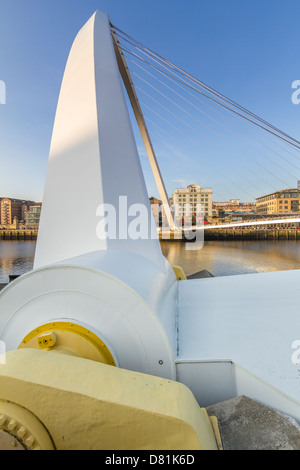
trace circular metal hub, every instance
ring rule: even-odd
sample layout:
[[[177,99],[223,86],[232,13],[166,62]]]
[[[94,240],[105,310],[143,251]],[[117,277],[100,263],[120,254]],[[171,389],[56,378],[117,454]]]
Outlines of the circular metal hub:
[[[12,435],[8,432],[0,429],[0,451],[3,450],[26,450],[25,446],[18,440]]]
[[[110,365],[116,366],[115,361],[110,351],[103,341],[96,335],[89,330],[77,324],[69,322],[53,322],[41,326],[30,332],[23,340],[19,346],[19,349],[25,348],[38,349],[57,352],[85,358]]]
[[[20,406],[6,401],[0,401],[0,450],[54,450],[54,445],[46,429],[40,421],[31,412]]]

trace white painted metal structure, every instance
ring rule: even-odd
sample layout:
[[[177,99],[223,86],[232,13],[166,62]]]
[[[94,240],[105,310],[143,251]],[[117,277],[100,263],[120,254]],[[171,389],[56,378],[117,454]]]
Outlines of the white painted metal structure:
[[[63,79],[55,119],[33,271],[8,287],[0,299],[0,336],[10,350],[17,348],[23,337],[37,326],[54,321],[72,320],[93,331],[107,344],[120,367],[175,379],[174,349],[176,328],[174,319],[176,279],[173,269],[162,255],[156,229],[151,234],[151,227],[155,227],[125,98],[113,44],[108,15],[98,11],[80,31],[71,49]],[[146,207],[147,239],[133,239],[128,236],[129,224],[134,221],[129,212]],[[115,210],[117,236],[106,238],[106,227],[100,221],[106,207]]]
[[[0,337],[9,350],[16,348],[27,333],[46,322],[71,320],[92,330],[108,345],[119,367],[178,380],[190,387],[202,407],[243,394],[300,419],[299,365],[292,362],[292,346],[299,337],[298,291],[300,271],[257,274],[177,282],[172,268],[162,254],[157,236],[133,240],[125,236],[112,239],[96,236],[98,206],[104,203],[115,206],[118,220],[124,216],[124,208],[119,208],[119,195],[128,197],[128,207],[134,204],[144,204],[151,219],[151,211],[124,96],[113,43],[108,15],[97,11],[78,35],[71,50],[62,85],[54,127],[34,270],[13,282],[0,294]]]

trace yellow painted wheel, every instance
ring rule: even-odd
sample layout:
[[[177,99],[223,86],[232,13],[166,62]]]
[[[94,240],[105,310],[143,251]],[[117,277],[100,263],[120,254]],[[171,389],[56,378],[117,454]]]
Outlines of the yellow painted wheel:
[[[0,401],[0,450],[53,450],[55,449],[52,441],[46,429],[40,421],[29,411],[15,404],[4,401]]]
[[[77,324],[69,322],[53,322],[41,326],[30,332],[23,340],[17,349],[27,348],[44,350],[77,356],[114,366],[116,366],[115,361],[110,351],[103,341],[96,335],[89,330]]]

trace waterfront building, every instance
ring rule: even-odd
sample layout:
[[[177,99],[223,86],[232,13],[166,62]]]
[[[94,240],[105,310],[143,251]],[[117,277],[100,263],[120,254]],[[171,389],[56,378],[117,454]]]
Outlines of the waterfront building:
[[[213,202],[212,205],[213,216],[219,216],[227,214],[254,214],[256,211],[256,202],[242,202],[238,199],[232,199],[228,202]]]
[[[39,224],[41,209],[42,203],[37,204],[29,207],[28,211],[26,212],[25,223],[26,229],[30,229],[37,230],[39,226]]]
[[[151,206],[156,205],[161,205],[162,203],[162,201],[154,197],[153,197],[149,198],[149,199]]]
[[[274,214],[287,213],[300,213],[300,189],[285,189],[257,198],[257,214],[260,215]]]
[[[158,225],[161,223],[162,217],[162,211],[161,209],[162,201],[154,197],[149,198],[149,199],[154,219],[157,225]]]
[[[191,184],[185,189],[176,189],[174,193],[174,205],[178,207],[181,214],[184,215],[186,210],[186,206],[189,204],[192,211],[195,216],[196,214],[197,204],[201,204],[203,207],[205,217],[212,217],[212,195],[213,191],[209,188],[202,188],[196,184]]]
[[[0,213],[0,226],[9,226],[14,225],[15,221],[25,220],[26,214],[30,206],[35,204],[35,202],[16,199],[7,198],[3,198],[0,203],[1,208]]]

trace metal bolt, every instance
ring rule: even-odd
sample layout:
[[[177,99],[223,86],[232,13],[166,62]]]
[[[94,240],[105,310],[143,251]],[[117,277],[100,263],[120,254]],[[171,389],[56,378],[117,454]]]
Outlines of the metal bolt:
[[[4,425],[5,421],[6,423],[7,417],[5,415],[1,414],[0,417],[0,425]]]
[[[30,436],[26,439],[25,444],[26,446],[30,448],[30,446],[31,448],[34,442],[34,437],[32,436]]]
[[[23,426],[21,426],[17,432],[18,437],[23,438],[25,435],[27,431],[25,427]]]
[[[8,424],[7,427],[9,431],[13,431],[17,425],[17,424],[16,420],[12,419],[11,419]]]

